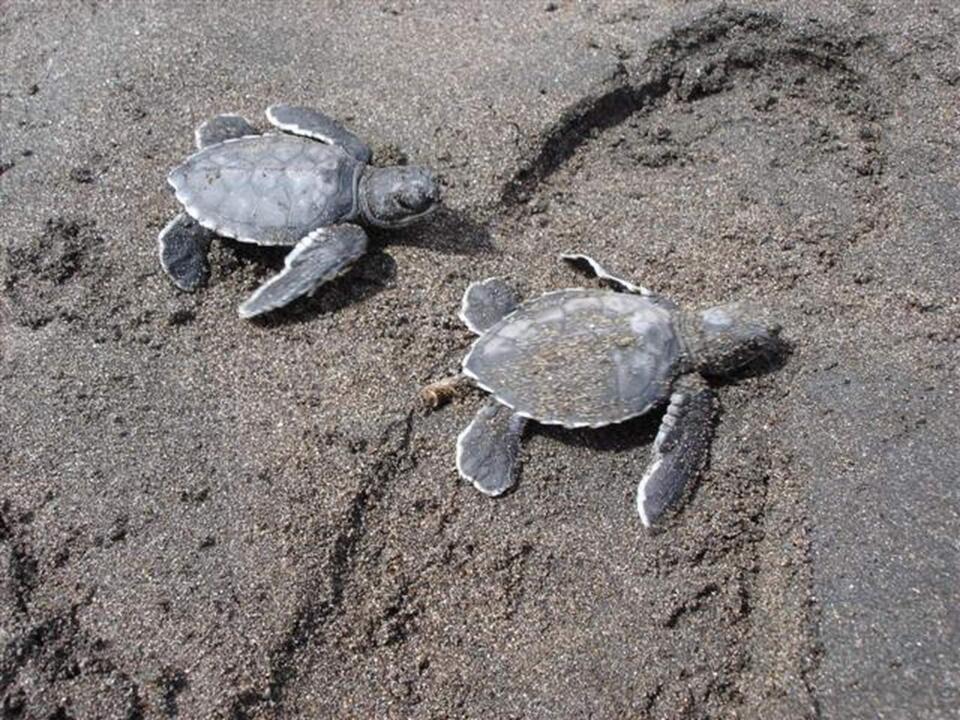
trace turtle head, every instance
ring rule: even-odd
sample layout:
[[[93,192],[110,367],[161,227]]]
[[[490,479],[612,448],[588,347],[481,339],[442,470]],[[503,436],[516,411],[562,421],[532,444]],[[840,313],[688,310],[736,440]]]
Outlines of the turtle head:
[[[368,223],[375,226],[391,228],[404,226],[428,214],[436,208],[440,199],[440,189],[436,178],[430,170],[416,166],[398,166],[379,168],[370,166],[366,169],[361,179],[359,189],[359,200],[362,217]]]
[[[731,303],[716,306],[688,315],[684,324],[684,337],[694,365],[700,371],[709,375],[728,375],[745,366],[760,356],[768,356],[776,353],[779,345],[778,338],[781,326],[758,307],[745,303]]]

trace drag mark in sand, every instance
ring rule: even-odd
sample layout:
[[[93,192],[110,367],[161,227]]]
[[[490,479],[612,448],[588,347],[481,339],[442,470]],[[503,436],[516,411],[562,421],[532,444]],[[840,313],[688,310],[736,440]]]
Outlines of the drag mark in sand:
[[[230,707],[230,717],[239,720],[249,718],[256,707],[267,703],[274,710],[282,706],[287,685],[297,677],[305,665],[298,656],[314,642],[321,641],[324,629],[342,612],[345,590],[351,579],[358,550],[374,524],[370,518],[391,485],[414,470],[416,465],[410,451],[413,428],[413,409],[405,417],[388,424],[379,442],[378,460],[363,480],[351,501],[333,545],[328,571],[310,580],[308,590],[301,594],[305,601],[296,612],[284,637],[270,653],[269,681],[265,691],[243,691],[235,697]],[[328,598],[322,600],[325,586],[329,586]]]

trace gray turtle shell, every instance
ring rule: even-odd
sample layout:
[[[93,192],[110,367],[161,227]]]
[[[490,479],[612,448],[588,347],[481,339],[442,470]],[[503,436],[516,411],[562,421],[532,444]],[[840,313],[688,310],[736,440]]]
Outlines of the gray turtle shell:
[[[569,289],[548,293],[526,303],[483,333],[475,342],[463,363],[464,372],[502,403],[514,409],[516,413],[542,423],[576,427],[598,427],[638,416],[668,396],[670,385],[678,371],[683,351],[673,321],[675,307],[664,299],[601,290]]]
[[[363,166],[337,147],[297,136],[281,134],[268,134],[228,140],[199,151],[170,172],[168,179],[185,210],[203,226],[221,235],[263,245],[294,245],[312,230],[335,223],[353,220],[357,213],[357,187]]]

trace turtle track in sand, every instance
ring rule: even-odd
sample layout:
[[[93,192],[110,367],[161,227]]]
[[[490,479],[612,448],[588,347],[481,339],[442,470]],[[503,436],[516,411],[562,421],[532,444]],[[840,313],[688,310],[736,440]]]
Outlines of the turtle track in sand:
[[[12,617],[26,626],[26,631],[11,635],[0,656],[0,712],[4,718],[32,717],[26,695],[19,682],[27,677],[27,685],[39,681],[51,685],[58,682],[70,687],[71,692],[81,696],[85,694],[124,708],[126,718],[142,718],[144,709],[141,686],[111,655],[106,641],[87,632],[78,617],[90,603],[92,593],[67,607],[63,607],[39,620],[35,616],[32,595],[38,583],[38,565],[31,526],[34,518],[32,510],[24,512],[8,499],[0,502],[0,543],[9,546],[8,572],[9,590],[13,598]],[[56,708],[51,717],[76,717],[97,715],[97,707],[81,702],[67,709],[58,702],[53,702]]]
[[[34,331],[56,319],[72,322],[83,321],[84,306],[93,305],[90,291],[83,285],[101,283],[107,273],[102,262],[104,239],[97,230],[94,222],[85,218],[49,218],[42,232],[27,246],[5,248],[5,266],[2,281],[2,290],[9,302],[13,319],[18,325]]]

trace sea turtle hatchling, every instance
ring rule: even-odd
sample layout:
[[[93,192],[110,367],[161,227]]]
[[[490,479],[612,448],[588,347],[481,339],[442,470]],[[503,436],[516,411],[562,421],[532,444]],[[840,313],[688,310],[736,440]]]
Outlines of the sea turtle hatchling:
[[[210,274],[206,256],[210,240],[214,234],[260,245],[293,246],[282,271],[267,281],[238,308],[240,317],[250,318],[285,305],[346,271],[367,249],[367,236],[358,224],[389,228],[402,227],[428,214],[439,204],[439,187],[434,175],[426,168],[414,166],[375,167],[369,164],[373,153],[365,143],[328,116],[312,109],[276,104],[266,110],[267,119],[282,132],[261,134],[239,115],[220,115],[202,124],[194,133],[198,151],[169,173],[168,180],[185,211],[164,227],[158,239],[161,266],[179,288],[192,292]]]
[[[460,381],[471,382],[492,395],[457,440],[456,464],[460,475],[486,495],[500,495],[514,484],[521,436],[528,419],[569,428],[606,426],[636,417],[667,401],[668,405],[653,445],[653,455],[638,487],[637,508],[644,526],[650,526],[675,502],[706,459],[712,432],[714,396],[704,377],[728,375],[760,355],[777,352],[779,325],[762,320],[763,314],[737,302],[688,313],[667,299],[610,274],[588,256],[567,254],[560,257],[615,289],[567,289],[550,292],[520,304],[516,293],[499,277],[469,285],[464,296],[459,318],[478,336],[462,363],[462,376],[425,387],[423,397],[430,405]]]

